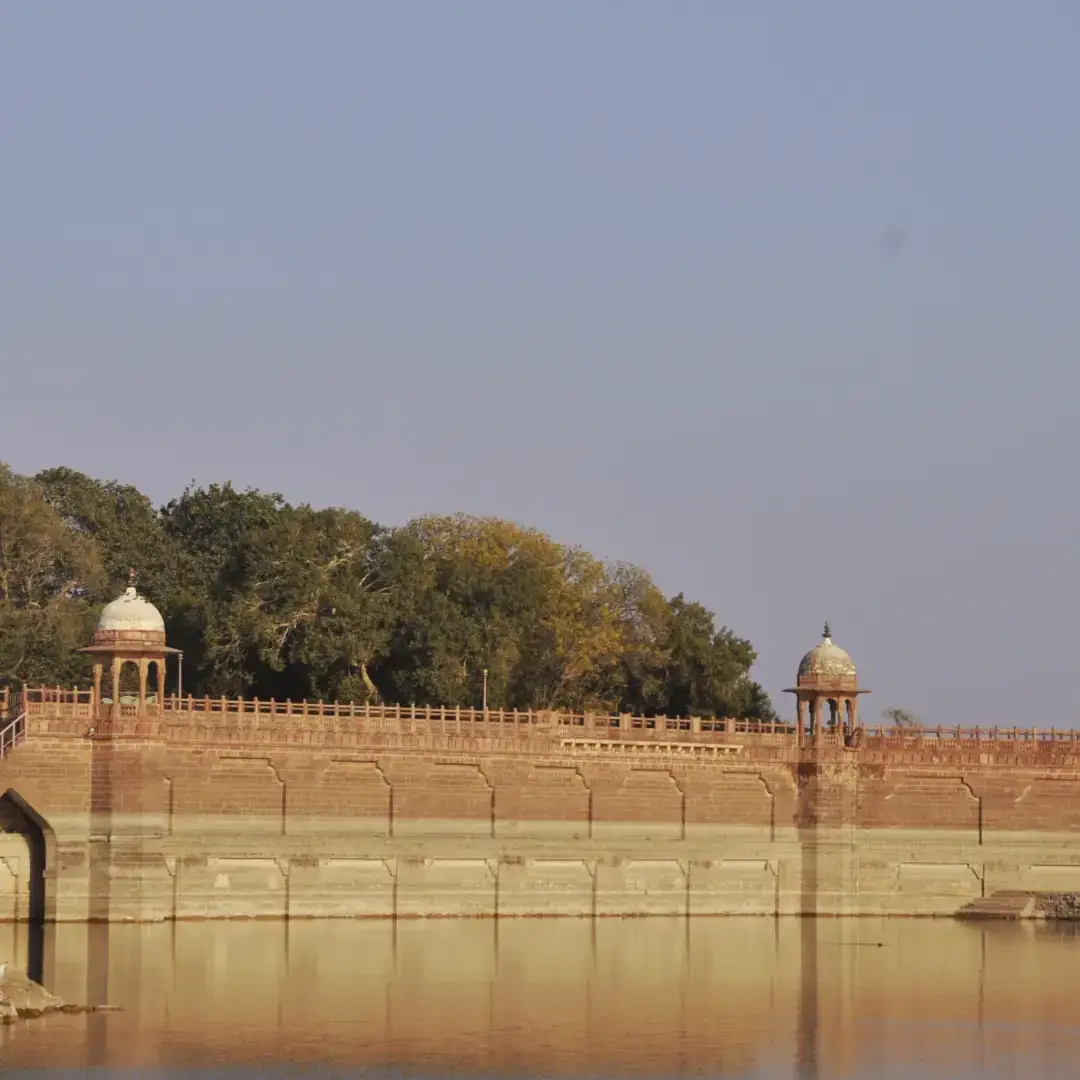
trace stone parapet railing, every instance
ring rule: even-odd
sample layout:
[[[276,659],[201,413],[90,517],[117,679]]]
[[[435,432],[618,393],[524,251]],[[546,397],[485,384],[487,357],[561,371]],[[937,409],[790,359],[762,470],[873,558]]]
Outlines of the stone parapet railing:
[[[110,719],[125,729],[179,733],[178,727],[199,728],[211,741],[226,733],[297,729],[319,739],[332,733],[383,737],[436,735],[525,740],[529,739],[649,743],[738,744],[794,748],[800,744],[793,725],[738,718],[664,717],[548,710],[483,710],[475,708],[282,701],[253,699],[169,696],[141,707],[136,702],[97,703],[91,690],[37,687],[14,691],[0,690],[0,716],[25,715],[32,727],[40,719],[51,732],[84,730]],[[860,728],[853,739],[828,731],[817,745],[831,750],[856,749],[869,761],[918,753],[962,754],[966,758],[985,751],[1080,756],[1080,730],[1026,727],[888,727]],[[810,747],[809,737],[802,738],[802,748]]]
[[[420,730],[497,731],[500,737],[530,736],[538,732],[553,733],[566,729],[587,735],[600,734],[609,739],[630,738],[664,740],[675,736],[721,740],[736,734],[757,734],[781,738],[794,736],[793,725],[735,718],[697,718],[644,717],[627,714],[570,713],[553,710],[483,710],[474,708],[279,701],[273,700],[169,696],[160,704],[151,700],[141,709],[137,703],[121,701],[115,708],[109,703],[95,703],[92,691],[58,688],[25,689],[19,696],[29,717],[102,719],[107,717],[132,718],[142,716],[170,721],[186,720],[205,725],[248,724],[262,720],[322,728],[332,721],[362,722],[356,727],[387,732]]]

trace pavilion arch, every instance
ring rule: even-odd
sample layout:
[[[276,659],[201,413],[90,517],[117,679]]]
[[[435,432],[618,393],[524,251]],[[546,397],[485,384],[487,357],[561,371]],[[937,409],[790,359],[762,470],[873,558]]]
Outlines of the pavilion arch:
[[[116,660],[117,674],[117,685],[119,689],[118,702],[139,702],[141,679],[140,664],[137,659],[121,659]]]
[[[27,853],[27,895],[28,905],[24,914],[20,912],[20,920],[39,924],[54,917],[56,899],[49,886],[55,878],[55,834],[46,821],[13,789],[7,789],[0,797],[0,832],[21,836],[25,842]]]
[[[165,660],[156,658],[147,660],[146,667],[147,672],[146,683],[147,702],[160,706],[163,696],[160,688],[164,687],[165,679]]]

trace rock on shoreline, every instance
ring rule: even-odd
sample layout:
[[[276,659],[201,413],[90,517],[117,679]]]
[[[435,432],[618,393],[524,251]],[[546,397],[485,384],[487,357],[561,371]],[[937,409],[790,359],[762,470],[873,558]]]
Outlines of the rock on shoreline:
[[[12,1024],[18,1019],[35,1018],[51,1013],[75,1013],[99,1011],[98,1007],[90,1006],[70,1005],[32,980],[23,972],[6,964],[0,967],[0,1024]]]

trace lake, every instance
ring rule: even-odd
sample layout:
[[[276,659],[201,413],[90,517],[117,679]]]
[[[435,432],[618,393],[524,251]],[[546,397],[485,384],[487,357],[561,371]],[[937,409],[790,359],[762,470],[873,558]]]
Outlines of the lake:
[[[1025,1077],[1030,1080],[1075,1076],[1080,1062],[1080,1011],[1077,1001],[1080,938],[1070,925],[901,920],[703,918],[618,920],[463,920],[320,922],[209,922],[145,925],[59,925],[35,940],[26,926],[0,925],[0,959],[39,968],[45,985],[70,1001],[119,1005],[123,1012],[43,1018],[0,1031],[0,1058],[5,1078],[56,1076],[92,1065],[164,1078],[380,1074],[438,1076],[670,1076],[688,1074],[765,1078]]]

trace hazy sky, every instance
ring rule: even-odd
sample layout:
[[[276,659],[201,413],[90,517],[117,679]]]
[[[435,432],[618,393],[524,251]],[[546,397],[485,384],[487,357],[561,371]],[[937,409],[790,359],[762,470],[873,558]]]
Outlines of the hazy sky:
[[[349,506],[389,525],[428,511],[502,515],[649,570],[663,589],[700,599],[760,650],[757,673],[786,714],[795,667],[827,616],[871,689],[864,716],[905,705],[930,722],[1071,725],[1080,713],[1075,676],[1080,630],[1079,513],[1075,472],[1080,446],[1080,5],[1071,0],[872,3],[673,0],[118,2],[0,0],[0,457],[23,473],[58,464],[133,483],[161,502],[195,479],[279,490],[291,500]]]

